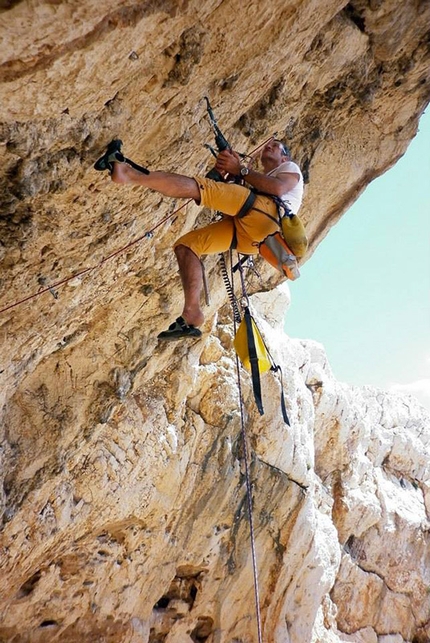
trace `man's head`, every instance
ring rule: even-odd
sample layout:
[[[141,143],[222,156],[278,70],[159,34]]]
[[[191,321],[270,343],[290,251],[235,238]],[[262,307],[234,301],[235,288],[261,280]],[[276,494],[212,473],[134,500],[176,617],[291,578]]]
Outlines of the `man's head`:
[[[274,138],[274,142],[278,145],[281,150],[282,154],[289,160],[291,159],[291,153],[289,147],[282,141]]]
[[[273,169],[282,163],[291,159],[291,153],[287,145],[281,140],[273,138],[265,145],[261,153],[261,161],[266,171]]]

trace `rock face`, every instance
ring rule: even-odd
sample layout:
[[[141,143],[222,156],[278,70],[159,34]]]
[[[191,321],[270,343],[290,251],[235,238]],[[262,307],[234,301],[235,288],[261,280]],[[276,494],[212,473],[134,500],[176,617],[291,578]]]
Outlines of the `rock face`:
[[[160,224],[180,203],[137,188],[119,188],[91,168],[108,140],[120,136],[127,156],[150,166],[193,174],[206,172],[211,162],[202,145],[212,139],[202,99],[207,94],[234,148],[249,152],[275,130],[288,140],[308,182],[303,212],[313,249],[367,184],[403,155],[429,97],[429,3],[420,1],[264,2],[165,0],[146,2],[9,1],[0,3],[1,161],[0,259],[1,397],[1,514],[0,640],[17,642],[60,641],[171,643],[253,643],[257,641],[250,542],[231,316],[215,256],[206,261],[211,298],[202,341],[159,346],[155,336],[181,309],[179,280],[170,247],[174,239],[195,224],[199,209],[190,204]],[[429,459],[430,428],[424,410],[411,400],[367,388],[353,389],[334,381],[320,345],[289,340],[281,330],[285,295],[257,294],[254,299],[264,332],[283,371],[291,428],[280,420],[278,379],[270,373],[264,379],[265,416],[257,415],[248,376],[242,371],[245,423],[250,452],[263,639],[267,643],[353,642],[360,643],[424,643],[430,640]],[[269,268],[258,265],[264,280],[249,276],[250,292],[273,288],[279,280]],[[199,214],[198,225],[210,220],[210,212]],[[157,225],[153,239],[144,235]]]

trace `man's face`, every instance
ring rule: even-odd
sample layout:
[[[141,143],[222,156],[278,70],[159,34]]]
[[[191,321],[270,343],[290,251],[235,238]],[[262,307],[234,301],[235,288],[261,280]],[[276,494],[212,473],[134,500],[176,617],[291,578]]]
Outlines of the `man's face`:
[[[283,146],[281,142],[271,139],[264,147],[261,154],[261,158],[264,160],[277,161],[279,165],[280,163],[285,161],[288,157],[284,154],[283,150]]]

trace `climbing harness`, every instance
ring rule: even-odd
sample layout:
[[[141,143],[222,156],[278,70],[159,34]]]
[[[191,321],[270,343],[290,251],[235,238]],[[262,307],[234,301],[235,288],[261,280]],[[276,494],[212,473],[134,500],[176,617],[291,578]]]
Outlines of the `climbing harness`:
[[[251,189],[244,203],[236,216],[240,219],[244,217],[252,210],[260,212],[278,224],[280,230],[267,236],[258,246],[259,254],[274,267],[291,280],[297,279],[300,275],[297,259],[303,258],[308,246],[308,242],[304,226],[301,220],[297,215],[292,213],[282,200],[278,197]],[[262,209],[254,207],[255,201],[258,194],[272,199],[277,207],[277,218]]]

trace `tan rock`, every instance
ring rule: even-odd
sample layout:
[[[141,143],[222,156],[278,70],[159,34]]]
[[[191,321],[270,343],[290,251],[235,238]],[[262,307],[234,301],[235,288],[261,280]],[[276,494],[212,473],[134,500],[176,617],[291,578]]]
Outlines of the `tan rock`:
[[[30,643],[42,641],[132,643],[255,643],[257,635],[241,426],[230,313],[216,258],[205,259],[211,294],[202,341],[159,345],[155,335],[181,311],[180,283],[170,246],[179,235],[213,216],[191,204],[172,214],[182,204],[136,188],[120,188],[93,170],[93,164],[111,137],[122,137],[126,154],[149,167],[204,174],[212,161],[202,144],[213,139],[202,98],[209,95],[219,121],[235,148],[249,152],[276,130],[288,140],[308,182],[303,212],[313,250],[368,183],[395,162],[405,151],[429,98],[428,3],[402,2],[234,2],[184,0],[143,3],[11,0],[0,6],[1,217],[0,222],[1,433],[0,640]],[[248,440],[263,637],[266,643],[351,642],[361,643],[423,643],[429,639],[429,432],[427,415],[409,399],[336,383],[320,344],[287,339],[281,329],[287,293],[260,294],[252,305],[275,358],[282,366],[291,428],[280,420],[280,381],[270,372],[263,379],[264,417],[255,410],[249,376],[242,369],[243,415]],[[262,278],[249,274],[249,292],[270,290],[280,282],[271,269],[256,262]]]

